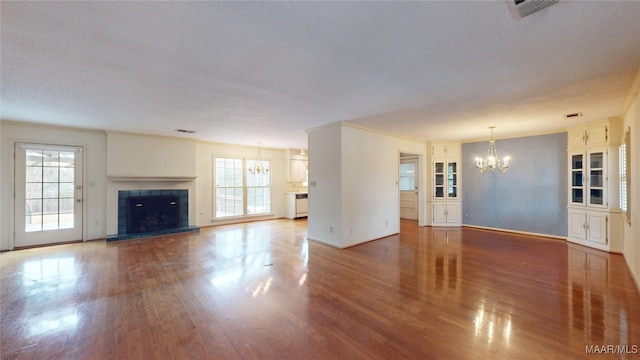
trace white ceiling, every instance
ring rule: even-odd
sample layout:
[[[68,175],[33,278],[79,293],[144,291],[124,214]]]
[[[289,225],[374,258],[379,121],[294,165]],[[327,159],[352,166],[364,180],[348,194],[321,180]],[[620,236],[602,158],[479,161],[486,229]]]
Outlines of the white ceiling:
[[[423,140],[463,140],[488,138],[488,125],[496,125],[496,138],[558,131],[577,123],[619,115],[640,65],[640,1],[563,1],[516,22],[505,1],[368,2],[1,2],[1,119],[77,127],[191,137],[210,141],[280,148],[306,148],[306,130],[339,121]],[[583,112],[583,118],[565,121],[564,113]],[[175,129],[196,130],[197,134],[178,134]]]

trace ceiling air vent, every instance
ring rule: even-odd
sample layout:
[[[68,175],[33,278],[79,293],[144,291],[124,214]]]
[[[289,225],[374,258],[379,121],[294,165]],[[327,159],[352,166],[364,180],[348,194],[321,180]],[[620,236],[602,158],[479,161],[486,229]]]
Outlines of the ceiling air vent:
[[[512,13],[515,19],[518,20],[542,9],[559,2],[559,0],[508,0],[507,2]]]
[[[581,112],[577,112],[575,113],[566,114],[563,116],[567,119],[575,118],[580,117],[582,117],[582,113]]]
[[[175,129],[176,132],[187,133],[192,134],[197,132],[195,130],[179,129]]]

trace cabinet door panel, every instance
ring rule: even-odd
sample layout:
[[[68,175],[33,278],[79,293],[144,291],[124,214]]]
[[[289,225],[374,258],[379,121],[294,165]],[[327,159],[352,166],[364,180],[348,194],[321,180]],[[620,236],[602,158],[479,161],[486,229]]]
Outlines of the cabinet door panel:
[[[455,223],[460,222],[461,218],[461,208],[459,204],[457,203],[448,203],[447,206],[447,222],[451,223]]]
[[[432,158],[457,158],[460,154],[460,146],[457,144],[433,144],[432,147]]]
[[[573,238],[582,239],[586,239],[586,220],[584,211],[569,211],[569,236]]]
[[[289,181],[301,182],[306,181],[307,165],[307,161],[303,160],[290,160],[290,177]]]
[[[588,226],[587,231],[587,240],[605,244],[607,243],[607,215],[599,213],[592,213],[588,212],[587,215],[587,222]]]
[[[587,145],[595,145],[606,144],[608,140],[608,129],[607,125],[603,125],[591,128],[587,132]]]
[[[584,146],[585,144],[586,134],[585,129],[576,129],[578,130],[569,131],[568,134],[568,147],[577,147]]]
[[[446,210],[447,212],[447,207],[446,203],[434,203],[433,206],[433,222],[436,223],[444,223],[447,221],[447,217]]]

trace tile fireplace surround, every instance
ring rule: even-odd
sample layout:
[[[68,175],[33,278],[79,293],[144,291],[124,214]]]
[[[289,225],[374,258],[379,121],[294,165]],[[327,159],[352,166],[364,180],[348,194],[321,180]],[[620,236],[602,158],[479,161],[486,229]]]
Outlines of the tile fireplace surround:
[[[129,239],[184,232],[198,231],[198,228],[194,226],[189,226],[188,201],[188,189],[160,189],[158,190],[122,190],[118,191],[118,234],[106,238],[107,241],[112,241]],[[172,212],[176,218],[165,221],[147,221],[147,223],[152,222],[154,225],[144,226],[137,226],[137,230],[132,230],[132,226],[128,223],[132,220],[131,206],[142,206],[142,204],[132,205],[131,201],[145,200],[149,203],[157,202],[155,200],[164,198],[172,199],[171,204],[180,208]],[[160,208],[158,217],[166,218],[167,214],[163,213]],[[158,212],[153,212],[153,214],[158,214]]]

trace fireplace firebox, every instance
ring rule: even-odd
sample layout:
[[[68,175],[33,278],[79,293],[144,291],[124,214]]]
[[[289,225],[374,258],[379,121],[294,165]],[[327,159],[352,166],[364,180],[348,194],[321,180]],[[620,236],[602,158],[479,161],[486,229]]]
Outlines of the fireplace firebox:
[[[130,197],[128,200],[127,225],[127,233],[132,234],[159,231],[182,227],[182,222],[180,210],[180,197],[175,195],[157,196],[150,196]]]
[[[118,191],[118,235],[107,237],[107,241],[127,239],[198,230],[195,226],[189,226],[188,207],[188,189],[169,189],[165,190],[128,190]]]

